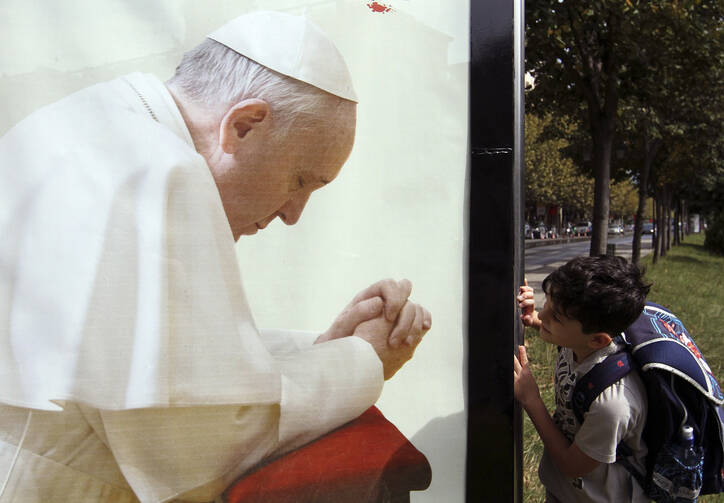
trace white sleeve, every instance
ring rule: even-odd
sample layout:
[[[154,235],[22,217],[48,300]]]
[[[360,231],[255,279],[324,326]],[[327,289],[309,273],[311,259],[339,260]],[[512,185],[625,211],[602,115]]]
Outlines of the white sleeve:
[[[279,451],[286,451],[298,447],[355,418],[376,402],[381,392],[384,381],[382,363],[371,345],[359,337],[351,336],[313,345],[298,354],[278,358],[282,373],[281,418],[279,428]],[[325,371],[309,372],[310,367]]]
[[[281,403],[246,406],[222,405],[113,411],[100,411],[103,431],[119,467],[140,500],[144,502],[165,502],[182,496],[185,501],[211,501],[234,480],[261,460],[296,448],[357,417],[377,400],[383,384],[382,364],[374,350],[367,342],[357,337],[348,337],[315,345],[294,353],[277,357],[282,381]]]
[[[316,332],[295,330],[279,329],[267,329],[261,328],[259,330],[261,341],[269,352],[275,356],[287,355],[301,351],[310,347],[314,344],[315,340],[319,337],[320,333]]]
[[[605,389],[592,403],[574,440],[579,449],[590,457],[602,463],[615,463],[617,446],[639,423],[641,419],[640,395],[620,381]]]

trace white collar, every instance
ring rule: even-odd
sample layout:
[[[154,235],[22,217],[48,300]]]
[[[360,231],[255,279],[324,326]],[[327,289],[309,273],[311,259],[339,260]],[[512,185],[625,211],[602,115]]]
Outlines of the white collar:
[[[193,148],[194,144],[189,130],[174,99],[164,84],[157,78],[151,74],[146,74],[137,72],[123,76],[121,80],[129,86],[138,99],[136,110],[145,112],[154,120],[166,126]]]

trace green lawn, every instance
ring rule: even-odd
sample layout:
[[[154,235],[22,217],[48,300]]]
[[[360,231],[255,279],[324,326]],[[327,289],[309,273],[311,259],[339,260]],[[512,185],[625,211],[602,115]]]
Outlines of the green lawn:
[[[704,235],[689,235],[680,246],[674,247],[655,266],[651,264],[651,254],[641,262],[646,268],[646,276],[653,285],[648,298],[652,301],[668,307],[682,320],[704,354],[714,374],[724,384],[724,347],[721,343],[721,333],[724,326],[724,257],[711,255],[703,247]],[[531,366],[539,385],[543,398],[552,413],[554,407],[552,370],[557,354],[556,348],[540,340],[535,331],[528,329],[525,334]],[[524,450],[523,454],[524,470],[524,503],[544,503],[545,494],[537,476],[537,469],[542,451],[542,445],[533,426],[526,415],[524,421]],[[700,497],[699,502],[710,503],[724,503],[724,494]]]

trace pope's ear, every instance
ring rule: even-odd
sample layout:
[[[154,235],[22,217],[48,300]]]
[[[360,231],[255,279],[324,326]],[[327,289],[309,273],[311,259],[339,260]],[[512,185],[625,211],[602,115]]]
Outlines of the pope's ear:
[[[248,99],[240,102],[230,108],[223,117],[220,124],[219,141],[221,147],[224,152],[228,154],[233,154],[238,151],[245,139],[247,139],[253,131],[266,126],[269,122],[270,114],[270,107],[266,101],[258,99]]]
[[[609,334],[602,332],[592,334],[589,344],[592,348],[596,349],[600,349],[609,345],[612,340],[611,336]]]

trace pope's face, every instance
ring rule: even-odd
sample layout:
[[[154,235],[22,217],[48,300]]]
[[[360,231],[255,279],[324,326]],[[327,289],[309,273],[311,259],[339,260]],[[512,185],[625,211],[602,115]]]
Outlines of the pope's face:
[[[299,219],[312,192],[331,182],[336,177],[351,151],[354,139],[355,121],[354,109],[350,108],[351,112],[337,114],[333,120],[311,128],[295,128],[281,140],[274,140],[271,135],[259,136],[258,141],[252,142],[235,160],[236,165],[225,176],[225,182],[219,188],[235,241],[243,235],[251,235],[266,227],[271,221],[278,217],[287,225],[294,225]]]

